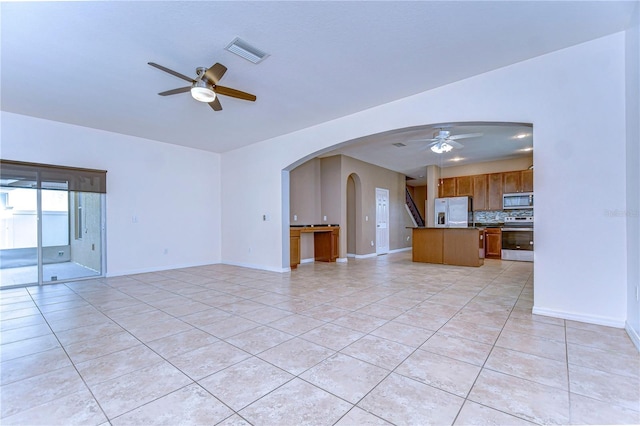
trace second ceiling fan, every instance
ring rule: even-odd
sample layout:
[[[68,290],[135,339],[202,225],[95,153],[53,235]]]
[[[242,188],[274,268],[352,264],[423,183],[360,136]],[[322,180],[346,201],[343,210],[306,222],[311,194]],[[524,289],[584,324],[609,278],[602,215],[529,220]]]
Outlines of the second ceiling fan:
[[[191,78],[156,63],[150,62],[148,64],[154,67],[191,83],[190,86],[174,89],[158,93],[161,96],[165,96],[188,92],[190,91],[193,98],[201,102],[208,103],[211,108],[215,111],[219,111],[223,109],[217,95],[223,95],[249,101],[256,101],[256,96],[242,91],[227,87],[218,85],[219,80],[223,77],[227,70],[225,66],[219,63],[214,64],[210,68],[200,67],[196,69],[197,78]]]
[[[452,136],[448,130],[439,129],[439,130],[433,133],[434,138],[428,139],[416,140],[411,142],[432,142],[426,146],[434,152],[439,154],[451,151],[453,149],[459,149],[463,147],[463,145],[455,140],[483,136],[483,133],[474,133],[455,135]]]

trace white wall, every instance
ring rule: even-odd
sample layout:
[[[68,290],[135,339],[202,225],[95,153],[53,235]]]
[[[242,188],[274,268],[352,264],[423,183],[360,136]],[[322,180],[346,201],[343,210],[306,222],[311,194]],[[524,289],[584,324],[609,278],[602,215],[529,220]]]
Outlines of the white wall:
[[[222,182],[223,262],[253,266],[273,270],[287,270],[287,262],[282,253],[288,243],[287,230],[288,205],[282,194],[281,170],[332,146],[361,136],[400,128],[441,122],[494,121],[528,122],[534,124],[536,216],[535,311],[540,313],[623,327],[626,316],[626,220],[607,214],[613,209],[623,209],[626,204],[625,178],[625,33],[620,33],[520,63],[319,125],[230,152],[222,154]],[[245,197],[246,181],[253,182],[253,197]],[[265,222],[261,219],[263,213],[269,213],[272,220]],[[606,134],[607,150],[599,150]]]
[[[220,262],[221,255],[220,230],[221,226],[220,191],[220,155],[212,153],[118,134],[3,112],[1,112],[0,155],[3,159],[107,170],[107,272],[109,276],[138,272],[167,269]]]
[[[640,350],[640,302],[638,298],[640,283],[640,4],[637,3],[633,24],[626,34],[626,73],[627,141],[626,145],[627,173],[627,203],[626,207],[627,233],[627,274],[628,278],[627,295],[627,329],[635,344]]]

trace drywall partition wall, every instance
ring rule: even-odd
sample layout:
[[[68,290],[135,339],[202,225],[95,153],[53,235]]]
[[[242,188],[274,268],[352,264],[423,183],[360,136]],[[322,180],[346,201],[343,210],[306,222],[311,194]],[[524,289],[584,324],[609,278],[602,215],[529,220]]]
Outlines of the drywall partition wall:
[[[342,217],[342,206],[346,197],[346,189],[343,194],[342,187],[343,178],[341,172],[342,160],[341,156],[332,156],[320,159],[321,167],[321,221],[318,223],[327,224],[335,224],[343,226],[347,223]],[[345,257],[346,251],[340,250],[340,257]]]
[[[625,33],[619,33],[522,62],[319,125],[222,154],[223,243],[223,261],[251,264],[264,269],[286,270],[286,260],[282,257],[283,240],[288,244],[288,230],[283,229],[281,173],[333,146],[364,135],[430,123],[476,121],[528,122],[534,125],[534,150],[536,200],[535,309],[538,313],[623,327],[626,316],[626,220],[607,215],[607,210],[626,205],[625,153],[625,94],[624,89]],[[602,132],[594,131],[593,123],[606,123],[607,149],[602,151]],[[244,197],[243,188],[247,179],[255,183],[256,197]],[[266,223],[259,220],[261,212],[269,210],[275,219]],[[255,248],[247,258],[247,247],[251,243]],[[594,241],[607,250],[595,249]]]
[[[107,170],[106,212],[107,272],[108,276],[216,263],[220,263],[220,155],[216,154],[114,133],[2,112],[1,156],[7,159]]]
[[[399,173],[370,164],[347,156],[339,156],[342,160],[341,167],[341,187],[346,201],[346,187],[348,175],[355,174],[359,177],[361,184],[361,208],[360,217],[356,219],[358,239],[356,243],[356,255],[371,255],[376,253],[376,203],[375,188],[389,189],[389,251],[394,251],[411,246],[411,241],[406,238],[412,236],[409,227],[413,226],[410,218],[405,209],[405,176]],[[347,244],[347,235],[341,235],[341,255],[346,252]],[[344,223],[347,223],[347,214],[346,203],[341,208]]]
[[[640,222],[640,4],[638,2],[631,27],[626,32],[626,115],[626,191],[627,201],[625,210],[627,243],[627,320],[626,329],[640,351]]]

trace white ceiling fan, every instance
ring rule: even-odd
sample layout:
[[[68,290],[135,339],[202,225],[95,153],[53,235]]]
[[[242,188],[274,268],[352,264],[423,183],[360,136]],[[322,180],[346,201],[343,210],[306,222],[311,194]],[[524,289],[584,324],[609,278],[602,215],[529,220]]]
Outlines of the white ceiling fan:
[[[463,147],[463,145],[455,140],[483,136],[483,133],[474,133],[455,135],[452,136],[448,130],[439,129],[438,131],[434,132],[433,138],[429,139],[415,140],[410,142],[432,142],[427,145],[434,153],[440,154],[451,151],[453,149],[459,149]]]

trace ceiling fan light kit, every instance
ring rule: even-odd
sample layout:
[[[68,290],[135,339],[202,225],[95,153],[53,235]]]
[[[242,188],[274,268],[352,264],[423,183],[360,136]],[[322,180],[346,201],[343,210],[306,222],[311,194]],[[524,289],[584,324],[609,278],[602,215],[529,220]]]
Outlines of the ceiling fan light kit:
[[[198,101],[208,103],[214,101],[216,96],[215,92],[203,81],[196,81],[191,88],[190,91],[193,98]]]
[[[222,107],[217,95],[223,95],[254,102],[257,96],[228,87],[218,85],[219,81],[228,69],[224,65],[217,63],[209,68],[199,67],[196,69],[197,77],[194,79],[152,62],[147,63],[154,67],[191,83],[191,85],[186,87],[160,92],[159,96],[167,96],[186,92],[190,91],[192,97],[199,102],[208,103],[211,108],[215,111],[221,111]]]
[[[445,142],[439,142],[441,143],[437,143],[429,148],[435,153],[440,154],[448,152],[450,152],[453,148],[452,146]]]

